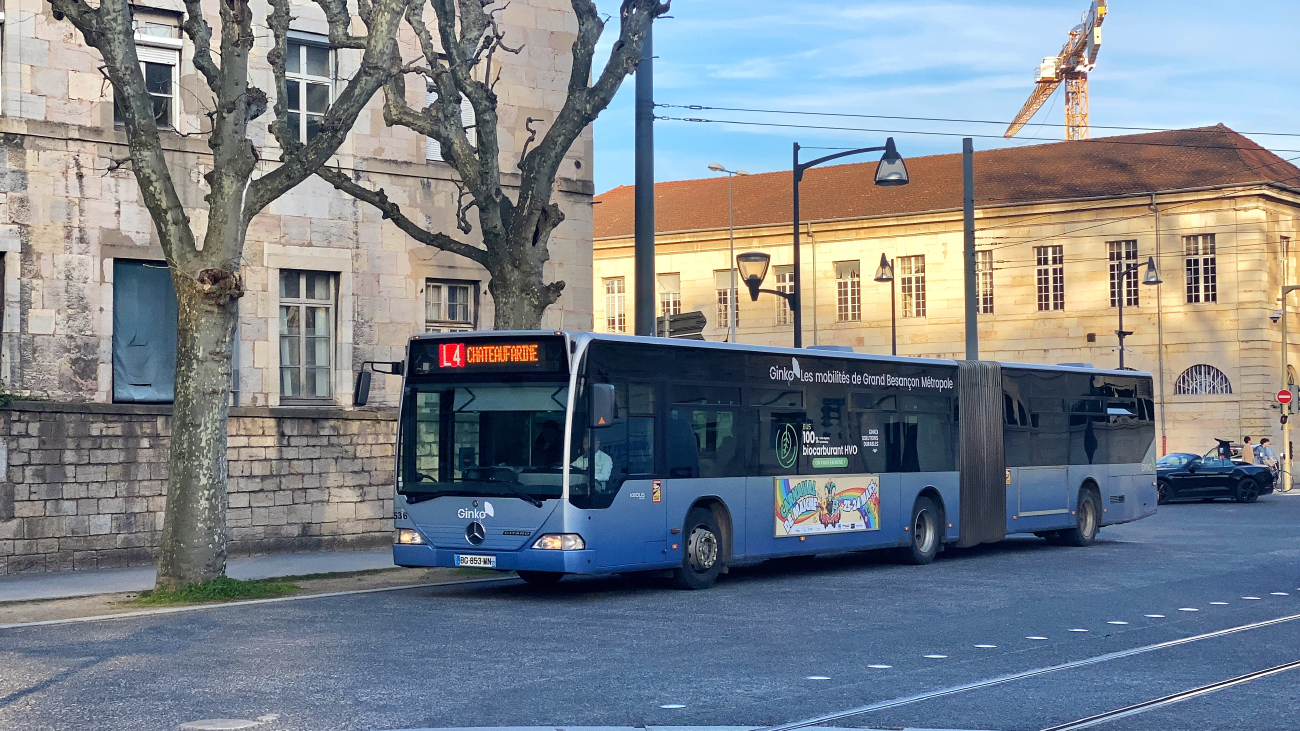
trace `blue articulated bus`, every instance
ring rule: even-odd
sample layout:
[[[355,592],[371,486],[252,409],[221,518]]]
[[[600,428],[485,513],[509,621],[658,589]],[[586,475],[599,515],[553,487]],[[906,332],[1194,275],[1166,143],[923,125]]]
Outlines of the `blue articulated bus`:
[[[517,572],[526,582],[551,583],[566,575],[669,570],[682,588],[708,588],[729,565],[778,557],[891,548],[909,562],[926,565],[945,545],[966,546],[1001,540],[1009,533],[1031,533],[1058,543],[1086,546],[1101,527],[1147,517],[1156,511],[1154,416],[1151,376],[1131,371],[876,356],[829,350],[794,349],[570,332],[503,332],[424,335],[411,339],[406,362],[386,365],[404,378],[398,434],[394,560],[400,566],[473,567]]]

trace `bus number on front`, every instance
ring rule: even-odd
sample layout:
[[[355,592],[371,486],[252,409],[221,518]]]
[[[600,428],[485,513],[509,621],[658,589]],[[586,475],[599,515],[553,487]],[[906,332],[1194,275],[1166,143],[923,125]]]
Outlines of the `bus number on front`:
[[[466,345],[463,343],[444,343],[439,345],[439,352],[440,368],[461,368],[465,366],[465,355]]]

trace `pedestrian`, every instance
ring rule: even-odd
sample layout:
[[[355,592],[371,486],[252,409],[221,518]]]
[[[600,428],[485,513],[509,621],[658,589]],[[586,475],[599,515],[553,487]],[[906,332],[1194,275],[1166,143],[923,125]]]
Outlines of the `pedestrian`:
[[[1274,453],[1270,445],[1270,440],[1267,438],[1263,438],[1255,450],[1256,459],[1255,464],[1267,466],[1275,471],[1277,463]]]
[[[1243,439],[1243,446],[1240,455],[1242,459],[1249,463],[1254,464],[1256,463],[1256,452],[1255,447],[1252,443],[1252,436],[1245,436]]]

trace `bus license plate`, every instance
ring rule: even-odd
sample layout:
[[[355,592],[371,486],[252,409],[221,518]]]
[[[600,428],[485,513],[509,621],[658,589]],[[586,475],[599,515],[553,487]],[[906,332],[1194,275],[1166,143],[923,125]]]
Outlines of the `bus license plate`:
[[[496,555],[455,555],[456,565],[462,567],[495,568],[497,567]]]

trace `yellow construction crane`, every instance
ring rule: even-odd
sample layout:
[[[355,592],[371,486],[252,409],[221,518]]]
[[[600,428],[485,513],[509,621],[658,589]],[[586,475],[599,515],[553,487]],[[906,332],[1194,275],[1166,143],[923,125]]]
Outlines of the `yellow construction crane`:
[[[1107,13],[1107,0],[1093,0],[1081,23],[1070,31],[1068,40],[1057,56],[1044,58],[1037,72],[1035,89],[1003,136],[1009,138],[1017,134],[1044,104],[1059,85],[1065,84],[1066,140],[1080,140],[1089,138],[1088,73],[1093,70],[1101,43],[1101,26]]]

